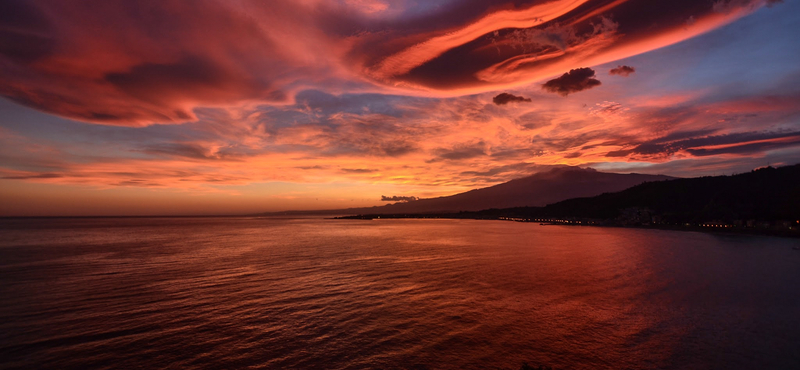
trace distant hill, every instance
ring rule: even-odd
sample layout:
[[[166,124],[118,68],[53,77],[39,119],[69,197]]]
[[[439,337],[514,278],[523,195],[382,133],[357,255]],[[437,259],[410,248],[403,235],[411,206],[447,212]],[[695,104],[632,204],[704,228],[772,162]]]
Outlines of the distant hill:
[[[679,179],[643,183],[622,191],[581,198],[574,198],[539,207],[492,208],[474,212],[430,213],[362,214],[343,218],[371,219],[379,216],[383,218],[447,218],[470,219],[502,219],[516,221],[582,225],[635,226],[693,230],[721,230],[735,232],[800,237],[800,164],[779,168],[769,167],[738,175]]]
[[[734,222],[738,220],[800,220],[800,164],[778,168],[768,167],[737,175],[680,179],[664,182],[648,182],[620,192],[604,194],[589,198],[564,200],[541,208],[528,210],[531,215],[552,217],[575,217],[601,219],[608,219],[626,217],[625,213],[637,209],[656,216],[665,223],[699,223],[713,221]]]
[[[554,169],[486,188],[478,189],[450,196],[425,199],[382,206],[318,211],[302,211],[271,213],[266,215],[288,214],[372,214],[429,213],[476,211],[491,208],[500,208],[542,206],[571,198],[596,196],[603,193],[620,191],[647,182],[669,180],[673,177],[658,175],[606,173],[590,169],[583,169],[576,167],[560,167]]]

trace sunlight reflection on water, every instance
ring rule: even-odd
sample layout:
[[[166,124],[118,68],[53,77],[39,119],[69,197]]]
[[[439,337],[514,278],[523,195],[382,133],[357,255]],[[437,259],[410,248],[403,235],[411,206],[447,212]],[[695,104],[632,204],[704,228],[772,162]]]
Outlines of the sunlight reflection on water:
[[[800,294],[800,253],[792,250],[799,240],[646,230],[557,226],[491,221],[449,220],[342,220],[222,218],[8,219],[0,221],[0,297],[0,368],[252,368],[297,369],[429,368],[433,369],[518,368],[523,361],[561,369],[634,368],[707,369],[800,368]]]

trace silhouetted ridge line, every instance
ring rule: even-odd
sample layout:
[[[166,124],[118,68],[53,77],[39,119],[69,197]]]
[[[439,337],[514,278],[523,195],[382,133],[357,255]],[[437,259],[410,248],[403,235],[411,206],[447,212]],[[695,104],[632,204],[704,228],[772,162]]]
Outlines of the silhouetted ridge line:
[[[531,207],[542,206],[571,198],[595,196],[605,192],[619,191],[644,182],[674,179],[668,176],[658,175],[606,173],[590,169],[563,166],[489,187],[472,190],[450,196],[415,200],[382,206],[318,211],[300,211],[273,213],[267,215],[327,214],[332,215],[422,213],[433,213],[475,211],[492,208]]]
[[[738,175],[679,179],[663,182],[648,182],[620,192],[604,194],[589,198],[571,199],[555,203],[539,209],[542,215],[557,217],[578,217],[604,219],[624,217],[633,210],[645,211],[667,223],[720,221],[732,223],[738,220],[754,219],[759,220],[790,220],[797,221],[800,216],[800,165],[778,168],[769,167]]]
[[[647,182],[622,191],[581,198],[575,198],[561,201],[542,207],[493,208],[480,211],[432,215],[382,215],[382,217],[434,217],[484,219],[504,219],[518,221],[565,224],[621,226],[639,226],[737,230],[793,236],[800,236],[800,164],[779,168],[768,167],[737,175],[693,178],[665,181]],[[354,218],[371,218],[370,214]]]

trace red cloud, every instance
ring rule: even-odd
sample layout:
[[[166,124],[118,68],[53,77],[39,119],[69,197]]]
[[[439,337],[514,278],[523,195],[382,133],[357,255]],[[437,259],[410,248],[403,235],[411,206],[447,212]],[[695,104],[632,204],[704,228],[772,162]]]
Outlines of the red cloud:
[[[735,0],[718,2],[629,0],[603,0],[503,1],[472,0],[450,3],[430,12],[412,11],[378,1],[353,1],[334,3],[317,0],[292,1],[288,0],[231,2],[210,0],[198,2],[58,1],[0,1],[0,13],[10,15],[0,19],[0,94],[19,103],[62,116],[92,122],[131,126],[196,120],[195,108],[249,104],[279,104],[290,102],[295,92],[309,87],[335,93],[365,91],[437,96],[471,94],[527,84],[557,75],[577,65],[595,65],[662,47],[714,29],[775,0]]]
[[[286,15],[298,11],[297,6],[284,2],[275,2],[266,7],[241,8],[227,2],[207,1],[192,3],[169,1],[134,3],[123,1],[92,2],[88,1],[12,1],[0,3],[0,13],[14,15],[0,19],[0,59],[2,84],[0,94],[19,103],[59,115],[86,121],[133,126],[195,120],[194,108],[235,105],[248,102],[271,103],[286,102],[299,75],[310,84],[319,79],[329,82],[337,77],[338,69],[331,65],[337,58],[317,58],[311,53],[332,54],[336,46],[328,42],[320,30],[307,30],[297,23],[303,20]]]
[[[635,73],[635,68],[630,66],[627,66],[621,65],[617,67],[610,70],[609,73],[611,75],[619,75],[625,77],[629,76],[631,74]]]
[[[373,54],[365,62],[369,76],[382,83],[425,91],[429,94],[448,95],[467,94],[528,84],[561,73],[577,65],[597,65],[673,44],[728,23],[766,4],[765,0],[744,0],[724,3],[725,12],[720,12],[713,2],[701,2],[694,0],[680,0],[665,2],[645,0],[590,0],[578,1],[560,0],[510,8],[502,7],[463,21],[463,25],[428,32],[423,39],[407,37],[373,49],[379,41],[368,42],[361,52]],[[686,19],[694,19],[691,25],[687,25]]]

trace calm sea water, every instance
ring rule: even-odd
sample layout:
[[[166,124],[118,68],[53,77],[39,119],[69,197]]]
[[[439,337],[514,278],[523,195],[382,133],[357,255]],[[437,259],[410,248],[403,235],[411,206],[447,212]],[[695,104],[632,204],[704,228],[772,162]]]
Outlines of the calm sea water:
[[[450,220],[355,220],[216,218],[127,218],[119,219],[0,219],[0,368],[41,369],[155,369],[166,368],[231,369],[236,368],[309,369],[518,369],[523,362],[567,369],[800,369],[800,250],[800,240],[650,230],[556,226],[494,221]]]

